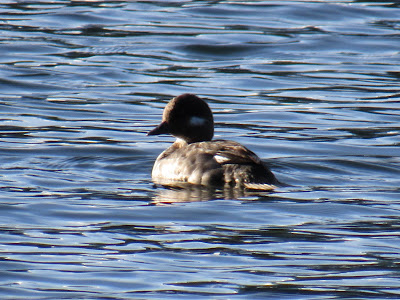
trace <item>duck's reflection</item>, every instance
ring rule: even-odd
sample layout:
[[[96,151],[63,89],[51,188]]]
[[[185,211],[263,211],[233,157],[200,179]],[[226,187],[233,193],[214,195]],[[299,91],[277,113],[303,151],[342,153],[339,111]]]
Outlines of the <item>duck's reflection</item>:
[[[172,184],[164,185],[156,184],[156,193],[153,198],[153,202],[156,204],[164,204],[182,202],[191,202],[224,199],[239,199],[241,198],[265,196],[270,194],[272,190],[268,191],[259,191],[235,188],[236,187],[227,186],[220,188],[201,186],[184,183],[176,183]]]

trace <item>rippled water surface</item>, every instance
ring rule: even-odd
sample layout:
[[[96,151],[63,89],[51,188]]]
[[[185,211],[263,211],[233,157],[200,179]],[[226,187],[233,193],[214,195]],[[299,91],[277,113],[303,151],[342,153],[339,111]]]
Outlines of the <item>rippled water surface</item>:
[[[398,299],[400,295],[400,124],[400,6],[392,1],[5,1],[0,3],[0,206],[0,299],[270,299]],[[171,189],[153,186],[150,174],[154,160],[174,139],[167,136],[147,137],[146,133],[160,121],[163,107],[170,98],[186,92],[195,93],[206,99],[215,113],[216,137],[239,141],[258,154],[287,186],[270,193],[218,191],[197,188]]]

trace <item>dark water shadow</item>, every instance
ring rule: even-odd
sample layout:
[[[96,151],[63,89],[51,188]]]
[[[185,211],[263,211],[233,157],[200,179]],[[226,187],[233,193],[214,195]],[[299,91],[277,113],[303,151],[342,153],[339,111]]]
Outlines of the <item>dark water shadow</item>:
[[[162,204],[186,202],[197,202],[215,200],[240,200],[247,199],[252,200],[262,198],[269,197],[273,194],[274,190],[263,191],[259,190],[252,190],[234,187],[224,187],[220,188],[195,185],[183,183],[168,186],[155,184],[155,193],[152,200],[156,204]]]

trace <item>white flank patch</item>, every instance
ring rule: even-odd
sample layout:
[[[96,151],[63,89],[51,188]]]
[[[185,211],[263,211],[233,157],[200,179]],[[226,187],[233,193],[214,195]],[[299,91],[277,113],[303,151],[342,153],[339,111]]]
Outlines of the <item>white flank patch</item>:
[[[215,155],[214,158],[217,162],[217,163],[222,164],[230,160],[230,159],[224,156],[219,155]]]
[[[207,119],[200,117],[194,116],[192,117],[191,117],[189,122],[191,126],[201,126],[205,124],[206,120]]]

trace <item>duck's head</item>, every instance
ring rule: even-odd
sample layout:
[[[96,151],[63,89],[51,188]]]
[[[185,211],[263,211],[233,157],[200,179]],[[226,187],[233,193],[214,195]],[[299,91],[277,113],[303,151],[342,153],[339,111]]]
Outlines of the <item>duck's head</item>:
[[[147,135],[170,134],[189,143],[208,141],[212,140],[214,129],[213,115],[209,107],[205,101],[193,94],[183,94],[172,99],[165,108],[163,113],[162,122],[157,127],[150,131]]]

